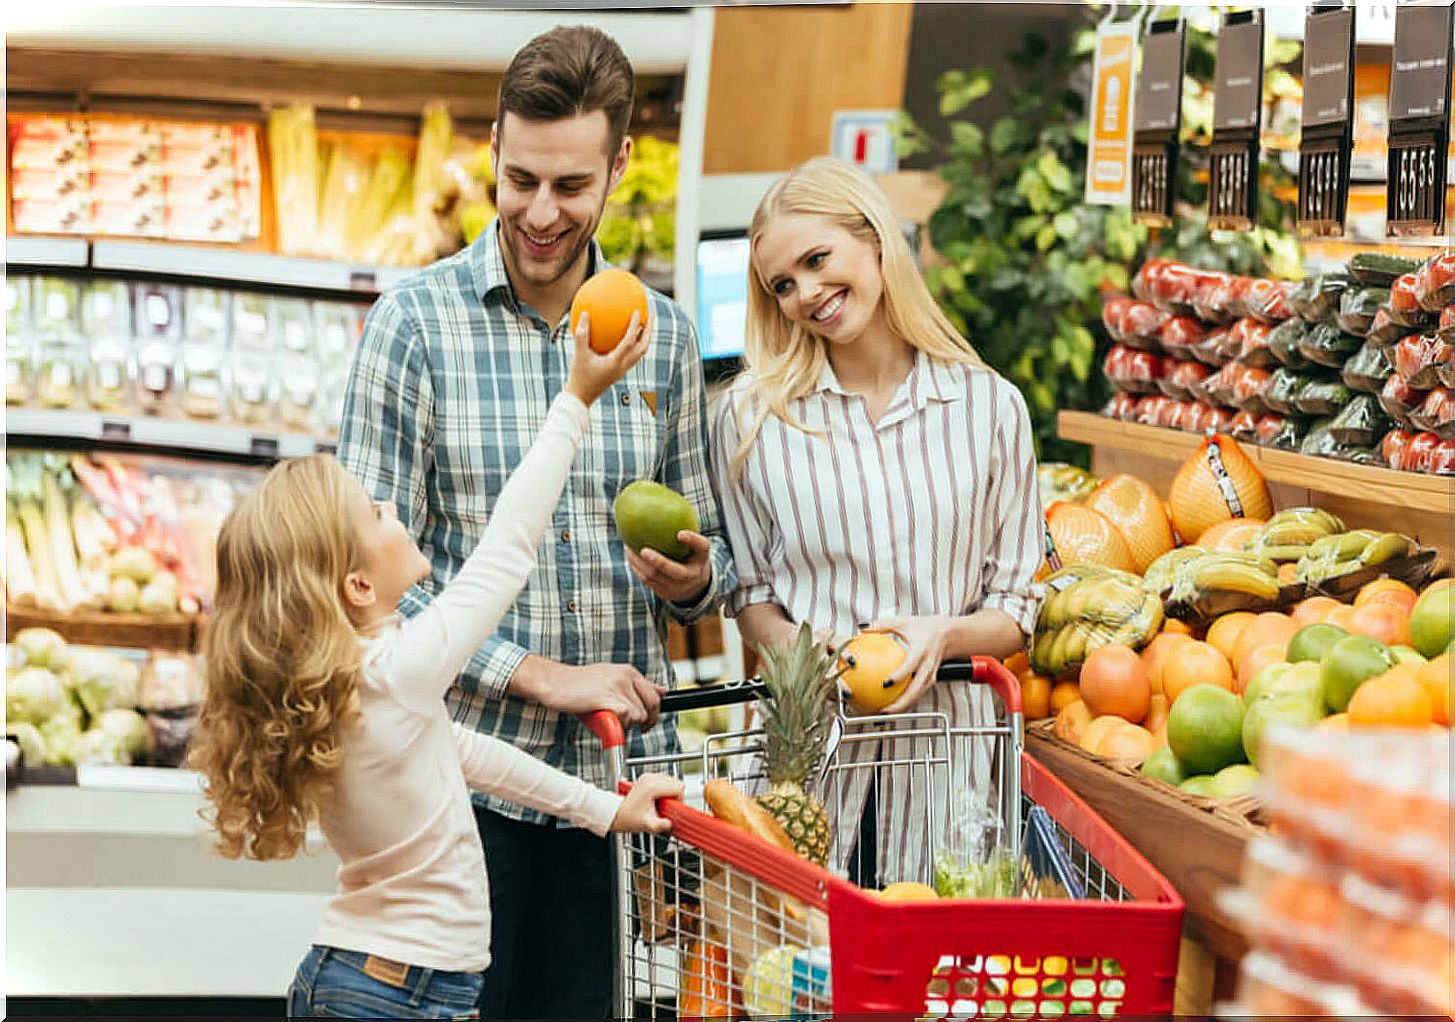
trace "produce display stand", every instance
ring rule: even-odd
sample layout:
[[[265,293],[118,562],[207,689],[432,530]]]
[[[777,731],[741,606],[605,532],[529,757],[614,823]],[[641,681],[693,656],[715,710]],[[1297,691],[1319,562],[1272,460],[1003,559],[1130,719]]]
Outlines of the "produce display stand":
[[[95,611],[74,611],[62,614],[41,611],[31,608],[6,606],[5,632],[7,642],[19,631],[32,627],[44,627],[54,629],[69,643],[108,647],[143,648],[190,652],[196,648],[200,616],[180,613],[162,615]]]

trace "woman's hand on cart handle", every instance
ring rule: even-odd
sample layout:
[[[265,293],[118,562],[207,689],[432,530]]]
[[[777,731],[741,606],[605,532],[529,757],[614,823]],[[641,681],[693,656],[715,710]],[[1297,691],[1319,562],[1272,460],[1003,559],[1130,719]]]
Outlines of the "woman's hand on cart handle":
[[[893,682],[910,676],[909,684],[895,701],[883,710],[887,715],[911,710],[936,681],[939,669],[959,620],[954,617],[933,615],[879,621],[872,624],[867,631],[893,632],[903,639],[907,648],[905,659],[898,670],[890,677]]]
[[[680,780],[663,774],[647,773],[635,780],[612,821],[612,832],[637,832],[657,834],[665,833],[671,829],[670,821],[660,815],[657,810],[657,801],[669,798],[680,798],[685,790]]]

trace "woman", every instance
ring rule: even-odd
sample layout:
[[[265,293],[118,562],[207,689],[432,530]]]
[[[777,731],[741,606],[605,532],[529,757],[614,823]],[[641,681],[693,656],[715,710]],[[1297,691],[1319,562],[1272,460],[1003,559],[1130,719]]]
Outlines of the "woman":
[[[759,204],[751,225],[746,370],[721,402],[713,457],[740,581],[727,606],[748,642],[764,646],[786,642],[800,621],[843,639],[865,628],[897,632],[908,651],[898,675],[911,680],[888,712],[941,711],[956,728],[987,724],[994,719],[988,694],[964,683],[935,684],[940,661],[980,654],[1002,658],[1025,646],[1041,596],[1032,579],[1042,559],[1042,524],[1029,419],[1019,391],[989,369],[939,310],[923,282],[883,193],[858,171],[835,158],[815,158],[777,182]],[[895,772],[856,771],[844,773],[840,804],[851,810],[872,798],[878,804],[863,815],[869,840],[854,835],[860,812],[841,812],[835,837],[836,864],[844,866],[852,848],[859,882],[928,878],[929,821],[938,796]],[[966,782],[983,793],[991,782],[988,748],[958,748],[956,791]],[[846,743],[839,762],[900,758],[904,741]],[[959,844],[980,814],[968,807],[958,825]],[[956,795],[957,806],[985,803]]]

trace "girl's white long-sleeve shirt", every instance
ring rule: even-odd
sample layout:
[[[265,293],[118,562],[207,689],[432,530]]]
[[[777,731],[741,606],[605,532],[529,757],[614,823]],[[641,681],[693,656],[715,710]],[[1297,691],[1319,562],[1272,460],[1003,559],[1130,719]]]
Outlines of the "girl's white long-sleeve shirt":
[[[363,661],[358,680],[361,723],[348,733],[334,791],[319,821],[324,835],[341,860],[338,890],[316,933],[317,944],[375,954],[403,963],[448,971],[481,971],[490,964],[490,923],[488,883],[468,789],[473,788],[568,819],[602,836],[609,830],[622,799],[558,771],[506,743],[452,723],[442,698],[447,688],[515,600],[535,562],[535,552],[554,511],[589,418],[585,404],[565,392],[555,400],[537,440],[504,486],[482,539],[455,579],[417,616],[363,642]]]

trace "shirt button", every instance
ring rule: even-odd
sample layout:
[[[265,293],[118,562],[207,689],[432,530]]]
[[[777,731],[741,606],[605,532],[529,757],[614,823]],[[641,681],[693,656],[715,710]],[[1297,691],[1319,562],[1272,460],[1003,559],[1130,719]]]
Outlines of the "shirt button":
[[[561,542],[565,543],[569,543],[571,538],[570,530],[563,530],[560,535]]]
[[[631,402],[631,394],[628,392],[624,392],[621,397],[621,403],[624,405],[629,405]]]
[[[566,609],[571,613],[575,613],[577,610],[577,605],[575,600],[569,600],[566,605]]]

